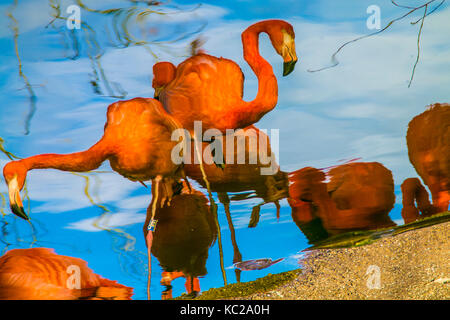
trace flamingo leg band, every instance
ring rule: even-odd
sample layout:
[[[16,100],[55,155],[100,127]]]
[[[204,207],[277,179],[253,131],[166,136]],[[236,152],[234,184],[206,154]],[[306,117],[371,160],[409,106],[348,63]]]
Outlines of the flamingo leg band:
[[[152,219],[151,219],[150,223],[148,225],[147,230],[150,231],[154,232],[155,231],[158,220]]]

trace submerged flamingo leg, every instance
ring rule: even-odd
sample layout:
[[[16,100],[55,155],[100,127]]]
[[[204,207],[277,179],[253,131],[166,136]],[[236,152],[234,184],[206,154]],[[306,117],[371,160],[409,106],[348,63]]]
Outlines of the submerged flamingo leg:
[[[185,287],[188,294],[192,294],[194,291],[197,295],[200,291],[200,286],[198,277],[186,276]]]
[[[280,217],[280,213],[281,207],[278,200],[274,202],[274,203],[276,207],[276,212],[277,222],[279,222]]]
[[[173,297],[172,294],[172,287],[171,283],[173,280],[184,276],[184,274],[183,273],[178,271],[170,272],[163,271],[162,274],[161,284],[167,287],[166,288],[162,293],[162,300],[170,299]]]
[[[153,238],[153,233],[152,231],[148,231],[146,238],[147,247],[148,259],[148,274],[147,293],[147,299],[150,300],[150,296],[151,276],[151,249]]]
[[[236,239],[235,229],[233,223],[231,215],[230,206],[230,200],[226,192],[220,193],[219,191],[218,195],[219,197],[219,201],[223,204],[226,215],[227,220],[229,229],[230,229],[231,241],[233,248],[234,253],[233,258],[233,263],[241,262],[242,260],[242,255],[239,249]],[[240,276],[241,272],[242,271],[237,268],[235,268],[236,281],[240,283]]]
[[[146,236],[147,249],[148,257],[148,271],[147,292],[147,296],[148,300],[150,300],[150,296],[151,276],[151,251],[153,239],[153,230],[149,229]],[[157,176],[154,181],[155,181],[155,192],[153,201],[152,206],[152,214],[151,219],[149,223],[149,226],[151,226],[155,216],[156,210],[157,200],[158,202],[159,185],[162,178],[161,176]]]
[[[213,198],[211,190],[209,181],[208,181],[206,173],[203,166],[203,160],[201,152],[201,147],[199,148],[201,145],[201,141],[199,141],[195,134],[194,137],[194,148],[196,153],[199,160],[199,164],[203,179],[206,185],[210,202],[211,208],[215,222],[218,234],[218,242],[220,261],[220,265],[225,286],[227,282],[226,274],[224,266],[223,255],[222,243],[220,225],[218,221],[217,206]]]

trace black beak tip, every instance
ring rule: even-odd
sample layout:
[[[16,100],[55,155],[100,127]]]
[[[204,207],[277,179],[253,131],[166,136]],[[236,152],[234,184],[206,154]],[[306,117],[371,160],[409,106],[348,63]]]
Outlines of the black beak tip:
[[[11,208],[12,212],[17,216],[25,220],[29,220],[29,218],[25,212],[23,207],[20,207],[16,204],[15,204],[11,206]]]
[[[287,76],[288,75],[294,70],[297,60],[291,60],[293,61],[285,62],[284,61],[283,68],[283,76]]]

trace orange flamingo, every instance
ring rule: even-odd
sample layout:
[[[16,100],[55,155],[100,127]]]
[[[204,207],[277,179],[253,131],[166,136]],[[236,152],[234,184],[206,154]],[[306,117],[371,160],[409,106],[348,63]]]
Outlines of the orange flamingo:
[[[112,104],[108,107],[106,124],[103,137],[94,145],[86,151],[63,155],[57,154],[43,154],[7,163],[2,171],[9,190],[9,198],[12,211],[21,218],[29,219],[23,208],[20,193],[24,185],[28,170],[52,168],[66,171],[83,172],[93,170],[99,167],[103,161],[108,160],[113,170],[133,181],[141,181],[153,180],[157,187],[162,182],[164,192],[161,197],[170,199],[172,193],[171,186],[173,180],[168,178],[183,176],[182,167],[173,163],[171,159],[171,151],[177,142],[171,141],[171,132],[179,127],[178,122],[165,112],[160,102],[154,99],[137,98],[127,101],[120,101]],[[147,235],[147,245],[149,254],[152,246],[152,230]],[[158,194],[152,196],[157,198]],[[154,218],[155,210],[152,215]]]
[[[264,32],[269,35],[271,42],[277,53],[283,57],[284,63],[283,75],[285,76],[292,72],[297,61],[295,47],[293,27],[287,22],[280,20],[267,20],[253,24],[242,33],[242,37],[244,58],[258,77],[258,92],[256,98],[249,102],[243,101],[243,73],[237,64],[231,60],[223,58],[218,58],[201,52],[187,59],[176,68],[175,77],[171,82],[164,82],[164,87],[157,87],[154,94],[163,104],[165,109],[178,120],[183,128],[193,131],[195,121],[202,121],[202,129],[216,128],[225,133],[226,129],[244,128],[258,121],[276,106],[278,95],[277,81],[271,66],[259,53],[258,43],[260,33]],[[171,72],[175,71],[175,66],[166,65],[162,66]],[[166,80],[170,79],[171,75],[167,76]]]
[[[7,252],[4,256],[0,257],[0,299],[27,300],[73,300],[77,299],[94,300],[104,299],[109,300],[130,300],[133,293],[133,289],[101,277],[93,272],[82,259],[55,254],[53,249],[43,248],[33,248],[31,249],[14,249]]]
[[[389,213],[394,205],[395,199],[393,178],[391,171],[378,162],[356,162],[337,166],[331,169],[327,174],[316,168],[307,167],[290,173],[289,197],[288,201],[292,209],[292,216],[295,222],[299,225],[311,222],[316,218],[320,218],[323,226],[329,234],[336,234],[352,230],[367,230],[388,227],[395,225],[389,217]],[[327,175],[331,181],[326,182]]]
[[[416,171],[430,190],[433,206],[437,209],[436,212],[443,212],[448,210],[450,201],[450,104],[444,103],[436,103],[429,106],[426,111],[414,117],[409,123],[406,138],[409,158]]]
[[[241,192],[254,190],[257,198],[262,198],[263,202],[254,207],[259,213],[259,208],[264,204],[272,202],[277,206],[277,219],[279,216],[279,205],[278,200],[287,196],[287,176],[284,172],[280,171],[274,155],[271,150],[269,138],[266,134],[253,125],[244,128],[242,131],[237,131],[234,136],[229,136],[224,137],[223,152],[226,156],[224,169],[220,168],[213,164],[203,164],[205,174],[208,178],[209,184],[211,191],[219,193],[219,200],[228,199],[227,192]],[[191,162],[184,165],[184,171],[187,176],[195,180],[205,188],[205,184],[202,180],[202,173],[199,165],[194,164],[194,156],[191,154]],[[211,153],[212,148],[208,143],[202,142],[202,154]],[[231,137],[234,141],[234,149],[230,151],[227,147],[225,140]],[[262,174],[260,170],[267,170],[267,174]],[[226,206],[230,203],[226,200],[223,204]],[[250,163],[238,163],[247,161]],[[241,160],[241,155],[245,156]]]
[[[107,118],[103,137],[94,145],[86,151],[63,155],[59,154],[43,154],[7,163],[3,170],[4,177],[8,186],[10,203],[12,211],[21,218],[28,219],[21,202],[20,193],[24,185],[26,177],[28,171],[34,169],[44,169],[51,168],[65,171],[84,172],[93,170],[99,167],[103,161],[108,160],[113,170],[133,181],[145,181],[154,179],[158,182],[175,175],[182,175],[181,167],[173,163],[170,158],[171,150],[176,144],[171,138],[171,132],[179,127],[178,122],[165,112],[160,103],[154,99],[137,98],[127,101],[120,101],[112,104],[108,107]]]
[[[224,169],[212,164],[203,163],[203,172],[200,165],[194,164],[194,158],[191,154],[191,164],[184,164],[184,171],[187,176],[195,180],[204,187],[209,187],[212,192],[217,192],[219,201],[223,204],[230,232],[231,242],[234,250],[233,263],[242,262],[242,255],[238,247],[230,209],[230,199],[227,192],[237,192],[242,193],[234,196],[242,200],[243,196],[249,198],[261,198],[263,201],[253,207],[249,227],[256,227],[259,220],[261,206],[272,201],[276,207],[277,220],[280,215],[280,206],[278,201],[286,197],[288,188],[287,174],[279,170],[279,167],[271,150],[270,143],[268,136],[253,125],[238,131],[233,135],[227,135],[226,140],[232,136],[234,148],[230,152],[228,143],[223,143],[223,151],[226,156]],[[202,142],[201,147],[201,154],[211,153],[212,149],[210,143]],[[241,270],[236,267],[235,271],[237,280],[239,283]],[[204,184],[203,173],[208,177],[209,185]],[[240,160],[244,160],[250,162],[239,164]],[[269,162],[262,161],[265,156]],[[245,155],[244,159],[239,159],[241,155]],[[266,170],[266,174],[261,174],[262,170]]]

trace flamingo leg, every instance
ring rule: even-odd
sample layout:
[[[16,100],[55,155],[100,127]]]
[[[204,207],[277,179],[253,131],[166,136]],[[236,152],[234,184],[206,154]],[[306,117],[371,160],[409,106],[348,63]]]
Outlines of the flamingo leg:
[[[191,185],[188,179],[186,178],[188,177],[184,177],[184,180],[187,186],[189,193],[190,194],[192,194],[193,190],[192,192],[192,188]]]
[[[150,296],[151,276],[151,248],[153,240],[153,233],[152,231],[148,231],[146,238],[147,247],[148,259],[148,272],[147,291],[147,299],[150,300]]]
[[[220,225],[218,221],[217,206],[213,198],[211,190],[209,181],[208,181],[206,173],[203,166],[203,160],[201,152],[201,141],[199,141],[195,134],[194,137],[194,148],[196,153],[199,160],[199,164],[203,179],[206,185],[209,199],[217,230],[218,234],[218,242],[220,261],[220,265],[225,286],[227,283],[227,279],[224,265],[223,256],[223,252],[221,234]]]
[[[229,228],[230,229],[231,239],[232,244],[234,252],[233,261],[233,263],[241,262],[242,260],[242,255],[237,244],[235,232],[235,230],[232,219],[230,209],[230,200],[226,192],[222,192],[224,193],[218,193],[219,199],[219,201],[223,204],[225,211]],[[235,268],[236,281],[240,283],[240,276],[241,272],[242,271],[237,268]]]
[[[163,178],[161,176],[157,176],[154,181],[155,181],[155,191],[152,206],[152,214],[151,219],[148,226],[148,231],[146,237],[147,248],[148,258],[148,270],[147,293],[147,299],[150,300],[150,296],[151,276],[151,251],[153,239],[153,233],[155,226],[153,223],[156,212],[156,207],[158,199],[159,187],[160,182]]]
[[[200,291],[200,286],[198,277],[194,277],[187,275],[186,277],[185,286],[186,290],[189,295],[194,294],[196,297]]]
[[[165,286],[167,289],[163,291],[162,296],[162,300],[170,299],[173,297],[172,294],[172,287],[171,283],[173,280],[183,276],[185,275],[181,272],[176,271],[172,272],[169,272],[163,271],[162,274],[161,284]]]
[[[279,222],[280,216],[280,210],[281,208],[278,200],[277,199],[274,203],[276,207],[276,212],[277,222]]]

